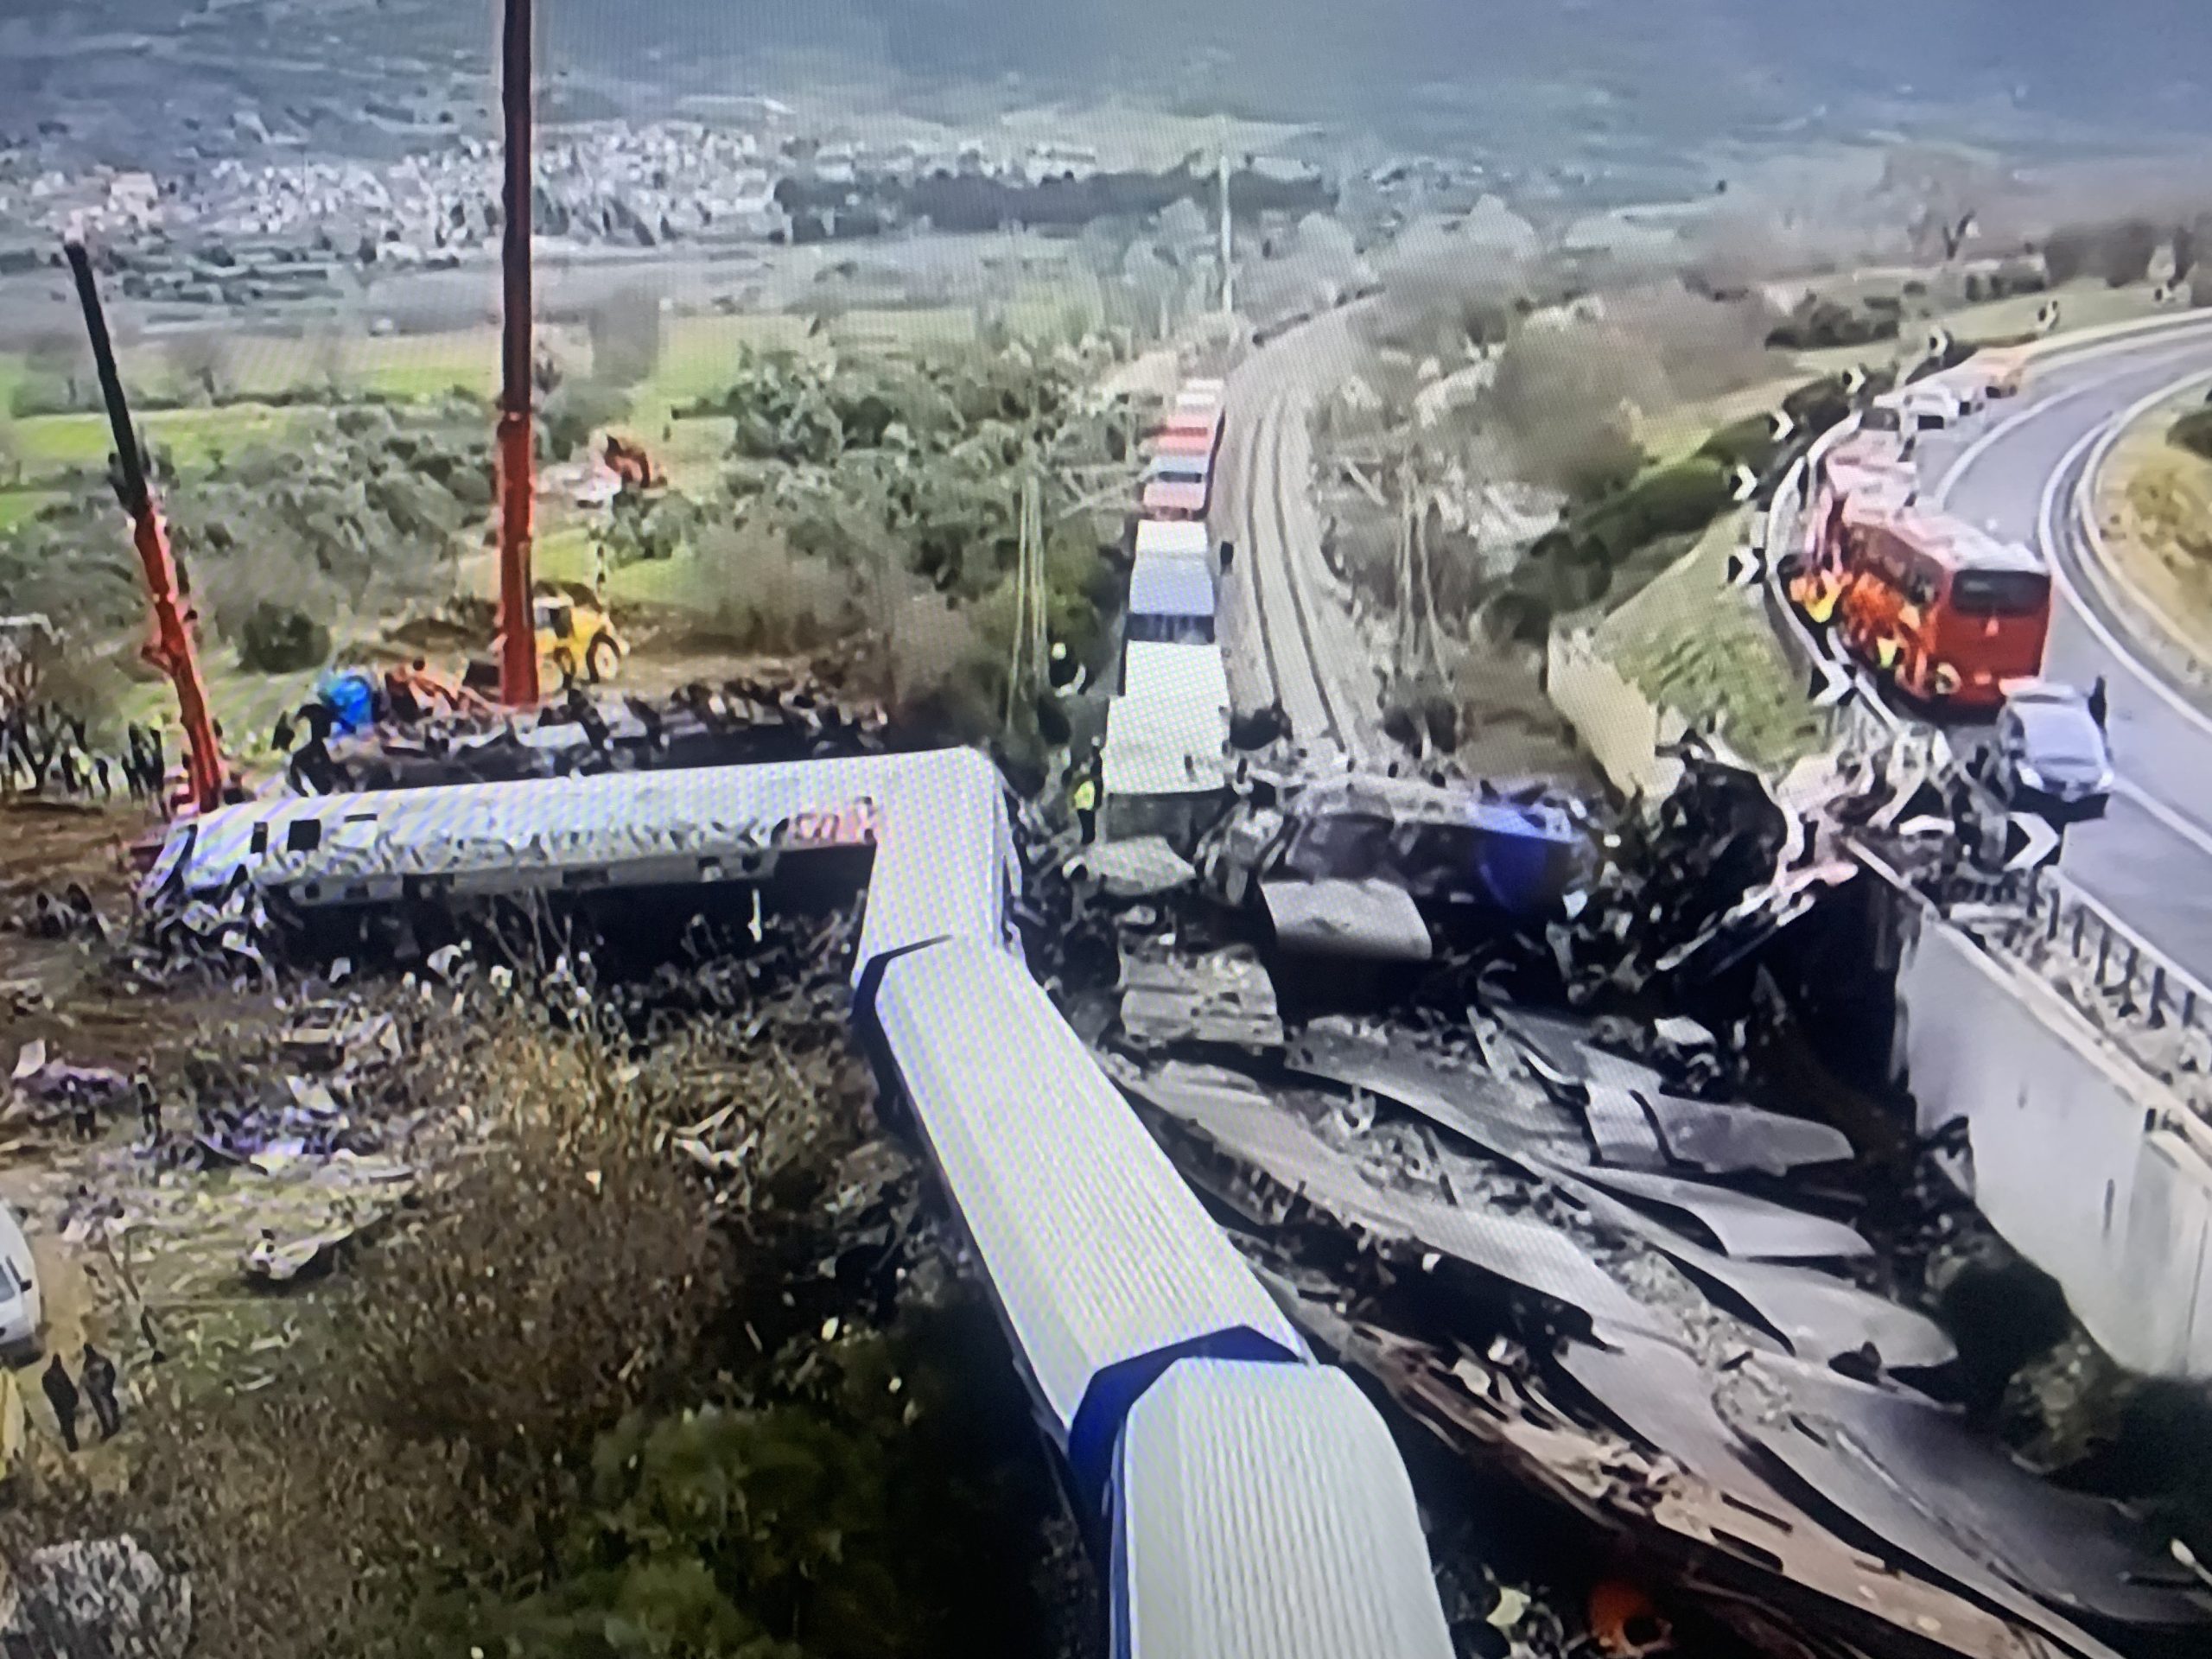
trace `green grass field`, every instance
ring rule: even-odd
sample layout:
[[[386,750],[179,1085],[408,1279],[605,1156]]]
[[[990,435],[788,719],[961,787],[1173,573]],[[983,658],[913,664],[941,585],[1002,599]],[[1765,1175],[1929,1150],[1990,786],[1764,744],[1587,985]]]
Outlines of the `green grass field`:
[[[61,497],[59,492],[37,489],[11,489],[0,492],[0,531],[33,518],[40,509]]]
[[[319,419],[319,410],[241,403],[220,407],[149,411],[140,421],[150,444],[168,446],[180,467],[204,463],[213,451],[235,449],[293,432]],[[106,417],[91,413],[35,416],[10,423],[16,450],[28,476],[104,466],[112,445]]]

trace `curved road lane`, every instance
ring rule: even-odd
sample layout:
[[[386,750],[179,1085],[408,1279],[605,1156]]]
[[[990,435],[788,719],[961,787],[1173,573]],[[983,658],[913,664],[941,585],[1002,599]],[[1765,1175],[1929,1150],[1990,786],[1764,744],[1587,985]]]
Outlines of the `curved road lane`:
[[[1923,475],[1936,475],[1936,499],[1962,518],[2042,550],[2053,564],[2058,592],[2045,664],[2050,676],[2087,688],[2101,675],[2107,680],[2117,785],[2107,817],[2069,830],[2062,865],[2071,880],[2198,979],[2212,979],[2212,720],[2129,655],[2125,635],[2101,614],[2082,580],[2069,517],[2073,487],[2095,439],[2141,399],[2193,373],[2212,370],[2212,328],[2054,362],[2037,378],[2032,403],[2004,415],[1963,447],[1948,442],[1923,457]]]

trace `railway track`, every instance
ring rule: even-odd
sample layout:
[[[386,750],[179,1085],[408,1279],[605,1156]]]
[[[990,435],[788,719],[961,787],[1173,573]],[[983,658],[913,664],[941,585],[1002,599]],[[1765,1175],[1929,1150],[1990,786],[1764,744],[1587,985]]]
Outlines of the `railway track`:
[[[1330,601],[1314,592],[1306,563],[1314,554],[1310,527],[1300,528],[1290,494],[1306,486],[1300,469],[1288,464],[1286,423],[1300,417],[1301,399],[1285,380],[1294,374],[1287,355],[1299,347],[1294,337],[1271,346],[1262,358],[1249,361],[1232,389],[1230,441],[1238,461],[1229,521],[1239,533],[1240,560],[1248,572],[1250,616],[1270,695],[1281,703],[1300,745],[1333,748],[1359,763],[1371,762],[1376,745],[1357,712],[1360,688],[1350,677],[1364,661],[1329,652],[1319,607]]]

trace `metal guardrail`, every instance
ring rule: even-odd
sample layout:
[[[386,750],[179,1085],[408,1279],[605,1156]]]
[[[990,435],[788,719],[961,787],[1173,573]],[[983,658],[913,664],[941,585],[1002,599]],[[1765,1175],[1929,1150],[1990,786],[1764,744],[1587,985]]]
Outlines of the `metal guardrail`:
[[[2103,905],[2054,871],[2040,872],[2026,889],[2018,918],[1997,932],[2007,956],[2051,983],[2137,1063],[2172,1087],[2205,1125],[2212,1122],[2212,988],[2167,958]]]

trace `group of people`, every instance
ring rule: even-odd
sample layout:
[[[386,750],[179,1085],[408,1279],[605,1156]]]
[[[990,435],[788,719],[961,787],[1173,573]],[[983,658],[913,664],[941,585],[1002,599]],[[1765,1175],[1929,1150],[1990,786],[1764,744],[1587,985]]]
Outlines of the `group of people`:
[[[87,721],[51,703],[11,706],[0,717],[0,793],[56,794],[70,799],[111,801],[120,788],[134,802],[159,803],[168,760],[160,733],[136,723],[126,725],[124,750],[112,754],[98,751],[92,741]]]
[[[60,1355],[54,1355],[41,1376],[41,1387],[54,1414],[60,1437],[67,1450],[73,1453],[80,1449],[77,1425],[81,1405],[89,1403],[104,1441],[113,1438],[121,1427],[122,1412],[117,1392],[118,1375],[113,1362],[88,1341],[82,1349],[78,1377],[73,1380]]]

